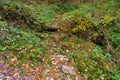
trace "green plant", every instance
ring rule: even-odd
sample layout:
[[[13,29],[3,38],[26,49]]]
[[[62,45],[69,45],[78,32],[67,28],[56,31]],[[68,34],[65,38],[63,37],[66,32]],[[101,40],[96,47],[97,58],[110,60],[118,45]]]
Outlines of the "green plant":
[[[91,29],[89,28],[93,25],[92,24],[87,18],[83,17],[84,18],[78,17],[77,19],[77,23],[78,25],[72,29],[73,32],[86,31],[87,29]]]
[[[0,27],[6,27],[8,25],[7,22],[4,21],[0,21]]]
[[[59,3],[57,3],[53,5],[52,4],[53,11],[54,9],[56,13],[61,14],[68,12],[75,11],[73,10],[77,9],[77,5],[75,5],[67,3],[62,3],[62,5],[59,1]]]
[[[1,53],[5,52],[9,54],[7,55],[10,59],[14,57],[16,57],[18,61],[18,63],[22,64],[27,61],[32,61],[32,65],[33,64],[37,65],[40,64],[42,57],[46,55],[48,53],[44,51],[47,51],[47,47],[46,47],[48,44],[49,43],[45,43],[46,45],[45,47],[42,42],[41,43],[41,39],[33,34],[25,32],[26,31],[21,31],[23,30],[10,26],[12,27],[0,27],[6,29],[5,32],[3,29],[1,34],[0,32],[0,36],[2,36],[2,38],[0,40],[0,45],[1,45],[0,49],[0,53]],[[44,50],[43,48],[44,46]]]
[[[120,73],[116,71],[111,70],[112,77],[110,78],[113,80],[119,80],[120,78]]]
[[[113,75],[112,73],[111,75],[111,70],[116,71],[117,69],[111,59],[111,55],[106,53],[104,56],[102,49],[98,46],[96,46],[92,51],[91,53],[86,51],[82,51],[84,52],[81,54],[73,53],[71,56],[72,60],[76,63],[75,64],[77,67],[80,73],[80,74],[84,74],[87,75],[88,79],[92,80],[101,79],[111,79],[112,77],[116,77],[117,80],[118,74]]]

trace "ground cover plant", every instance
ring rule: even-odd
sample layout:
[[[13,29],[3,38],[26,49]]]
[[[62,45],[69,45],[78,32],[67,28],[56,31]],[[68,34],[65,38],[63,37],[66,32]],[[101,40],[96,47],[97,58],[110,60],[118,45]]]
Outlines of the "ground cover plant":
[[[116,0],[111,0],[107,1],[101,0],[74,0],[76,1],[70,0],[35,0],[31,1],[27,0],[28,1],[22,0],[2,0],[0,3],[0,79],[2,80],[6,79],[15,80],[120,80],[120,22],[120,2]]]

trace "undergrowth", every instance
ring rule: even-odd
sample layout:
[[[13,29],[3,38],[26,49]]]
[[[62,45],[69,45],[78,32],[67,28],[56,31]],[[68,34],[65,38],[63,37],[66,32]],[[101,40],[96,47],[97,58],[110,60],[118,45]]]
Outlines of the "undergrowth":
[[[5,61],[3,61],[3,64],[6,60],[8,63],[11,59],[15,59],[18,60],[17,63],[13,63],[16,65],[24,64],[22,63],[29,61],[33,63],[31,64],[38,65],[42,62],[42,60],[47,54],[49,50],[48,49],[49,40],[46,40],[42,39],[41,35],[47,39],[52,35],[48,36],[50,33],[46,31],[44,35],[43,30],[44,27],[54,25],[52,24],[57,24],[60,28],[59,32],[62,32],[65,36],[62,45],[67,46],[67,48],[62,50],[64,51],[64,52],[70,59],[75,65],[80,73],[80,75],[87,76],[88,80],[94,80],[98,79],[103,80],[119,80],[120,78],[120,72],[118,71],[120,67],[120,34],[120,8],[119,10],[120,3],[110,0],[111,1],[103,2],[97,1],[93,3],[86,3],[76,4],[62,3],[58,2],[53,4],[45,5],[38,3],[29,4],[29,3],[14,1],[5,1],[4,3],[0,3],[0,52],[1,57],[5,57]],[[92,42],[95,46],[96,45],[92,51],[90,52],[86,50],[86,47],[81,49],[78,47],[74,46],[76,48],[68,48],[70,46],[77,43],[82,45],[83,41]],[[117,63],[115,64],[112,60],[113,53],[112,53],[106,49],[111,46],[113,51],[114,49],[114,55],[118,56],[117,57],[116,59]],[[77,35],[77,39],[82,41],[82,42],[78,41],[74,39],[72,43],[70,42],[71,38],[73,35]],[[30,28],[29,32],[28,33],[25,29],[27,29],[23,26],[25,25]],[[20,26],[19,28],[14,25],[12,25],[12,21],[16,24]],[[70,53],[66,52],[65,53],[66,49],[72,49]],[[88,45],[83,44],[83,46],[87,46],[88,49]],[[109,42],[110,46],[106,47]],[[61,45],[58,42],[57,46]],[[64,41],[68,42],[69,43],[64,43]],[[24,30],[20,28],[25,28]],[[64,31],[68,31],[67,33]],[[82,51],[78,52],[80,50],[79,49]],[[74,42],[77,41],[76,43]],[[4,54],[5,56],[2,55]]]
[[[18,62],[19,63],[15,63],[16,65],[21,64],[22,64],[28,60],[28,61],[32,61],[32,64],[38,65],[41,61],[43,56],[45,56],[47,54],[47,50],[48,50],[46,46],[49,44],[46,42],[41,42],[42,40],[38,37],[37,37],[33,34],[25,32],[17,28],[11,26],[9,27],[5,27],[5,25],[2,27],[0,27],[1,31],[0,36],[1,36],[0,43],[1,47],[0,48],[0,53],[4,54],[4,52],[8,60],[13,58],[17,58]],[[47,45],[42,45],[45,44]],[[8,54],[10,55],[7,55]]]

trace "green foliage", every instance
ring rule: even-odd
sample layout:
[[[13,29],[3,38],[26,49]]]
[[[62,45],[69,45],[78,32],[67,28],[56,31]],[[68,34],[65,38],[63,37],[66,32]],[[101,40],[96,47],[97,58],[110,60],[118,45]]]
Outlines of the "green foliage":
[[[119,80],[120,78],[120,73],[116,72],[112,70],[111,69],[112,78],[110,79],[115,80]]]
[[[55,21],[56,12],[53,8],[55,7],[52,5],[47,6],[43,5],[42,6],[38,4],[29,5],[25,3],[19,2],[15,2],[11,1],[9,2],[10,1],[3,3],[5,4],[0,4],[0,7],[3,12],[2,13],[7,20],[16,20],[20,22],[22,23],[20,24],[27,24],[28,26],[29,27],[36,30],[41,31],[44,26],[53,24],[57,21]]]
[[[5,27],[9,24],[5,21],[4,21],[2,16],[0,16],[0,27]]]
[[[30,62],[31,60],[33,64],[37,64],[38,65],[41,61],[42,57],[45,56],[47,49],[48,48],[43,45],[42,44],[41,40],[40,38],[35,36],[34,34],[28,33],[25,32],[17,28],[13,27],[6,28],[4,27],[0,27],[3,28],[7,31],[2,31],[2,33],[0,33],[1,38],[0,41],[0,45],[1,45],[0,49],[0,53],[1,53],[5,52],[9,54],[8,58],[9,57],[11,58],[16,56],[18,60],[18,61],[20,64],[25,62],[29,60]],[[46,44],[47,47],[47,43],[43,43]],[[7,40],[6,38],[7,36]]]
[[[105,27],[109,24],[110,24],[110,21],[111,23],[114,19],[114,17],[107,15],[105,15],[104,18],[104,20],[101,20],[100,23],[102,25]]]
[[[30,9],[33,14],[31,14],[33,17],[35,21],[34,22],[35,24],[42,23],[46,23],[53,24],[55,20],[54,18],[55,16],[55,14],[54,9],[53,11],[51,6],[42,6],[42,8],[39,4],[37,7],[33,6],[25,6]]]
[[[94,3],[74,4],[76,5],[65,3],[58,3],[47,5],[41,5],[36,3],[28,4],[26,3],[9,1],[2,4],[0,4],[0,46],[0,53],[8,53],[7,58],[11,59],[15,57],[18,59],[18,65],[23,63],[29,61],[36,65],[40,64],[43,58],[44,57],[45,57],[48,52],[48,40],[42,40],[40,36],[39,37],[35,35],[32,33],[27,32],[12,26],[8,26],[8,23],[5,21],[3,21],[3,18],[9,21],[15,21],[22,25],[22,26],[19,27],[23,27],[24,24],[31,28],[30,32],[34,29],[34,30],[41,31],[43,27],[47,25],[51,26],[53,24],[61,22],[66,22],[65,26],[67,26],[67,29],[70,29],[70,36],[65,34],[68,38],[64,37],[64,41],[70,41],[74,42],[78,40],[76,40],[71,38],[68,37],[70,37],[74,38],[72,33],[75,33],[80,36],[82,35],[86,39],[95,43],[95,44],[100,43],[100,42],[104,44],[97,46],[92,50],[91,49],[87,50],[83,46],[81,52],[75,52],[80,50],[76,45],[74,49],[73,44],[65,45],[65,47],[70,47],[72,53],[68,52],[65,53],[69,54],[70,60],[73,61],[73,62],[79,71],[81,76],[82,75],[86,75],[88,78],[88,80],[94,80],[98,79],[105,80],[119,80],[120,76],[119,77],[120,73],[117,70],[116,64],[112,62],[112,55],[108,53],[104,53],[104,47],[99,47],[103,45],[107,46],[106,45],[104,39],[104,35],[102,31],[104,29],[109,40],[111,44],[112,44],[118,58],[118,62],[120,59],[120,22],[120,9],[118,9],[119,5],[119,4],[114,1],[110,0],[111,1],[103,2],[98,2]],[[38,33],[38,35],[42,34],[44,38],[48,38],[47,31],[44,35],[44,33]],[[84,42],[79,40],[79,41],[74,44],[79,44]],[[47,62],[51,67],[53,66],[51,62]],[[64,26],[64,23],[59,24]],[[57,52],[57,50],[55,52],[59,53],[61,51]],[[50,3],[53,1],[55,0],[51,0]],[[91,47],[93,46],[89,44]],[[120,64],[118,64],[118,68],[119,66]],[[70,24],[69,26],[67,25]]]
[[[66,3],[59,3],[61,2],[51,5],[54,11],[59,14],[63,14],[64,13],[73,11],[78,8],[77,5],[70,4]]]
[[[4,27],[8,25],[7,22],[3,21],[0,21],[0,27]]]
[[[24,5],[20,4],[17,2],[5,2],[4,4],[0,4],[0,8],[2,9],[2,13],[5,19],[6,18],[8,20],[17,20],[22,23],[31,24],[31,23],[33,20],[33,19],[29,12],[29,9],[25,8]]]
[[[119,27],[119,12],[120,12],[118,8],[117,8],[119,5],[120,4],[113,1],[109,1],[107,2],[100,2],[93,4],[88,3],[82,4],[78,7],[79,8],[75,10],[71,12],[70,12],[64,16],[63,17],[64,19],[62,20],[68,20],[73,19],[75,22],[74,26],[73,24],[72,32],[76,33],[77,35],[81,37],[89,40],[95,42],[93,43],[99,44],[105,46],[106,41],[101,40],[104,38],[103,29],[105,30],[106,35],[109,35],[110,34],[109,30],[114,31],[115,31],[119,32],[120,28]],[[107,36],[109,40],[110,37],[111,36]],[[65,17],[66,16],[68,17]]]
[[[101,48],[98,46],[96,46],[91,53],[84,51],[83,52],[83,53],[79,55],[80,54],[75,53],[71,55],[73,56],[71,56],[77,67],[81,75],[83,74],[87,76],[89,80],[103,79],[107,80],[106,79],[116,78],[117,80],[118,76],[119,78],[118,73],[113,75],[114,74],[111,74],[112,69],[114,71],[115,71],[118,69],[116,68],[114,63],[112,63],[111,59],[111,55],[107,53],[104,55]]]

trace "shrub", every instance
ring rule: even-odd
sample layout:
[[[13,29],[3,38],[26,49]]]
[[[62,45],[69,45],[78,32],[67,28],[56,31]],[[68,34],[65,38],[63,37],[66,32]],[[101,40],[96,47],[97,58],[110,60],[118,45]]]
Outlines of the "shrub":
[[[105,55],[103,53],[102,49],[98,46],[96,46],[92,51],[91,53],[90,53],[86,51],[85,51],[81,54],[79,54],[75,53],[71,55],[72,59],[74,60],[75,64],[77,67],[81,75],[83,75],[83,74],[87,76],[87,78],[91,80],[96,79],[111,79],[112,77],[116,77],[117,80],[117,78],[119,73],[118,73],[114,75],[110,72],[112,71],[116,71],[117,69],[115,65],[111,60],[111,55],[109,53]]]
[[[25,8],[24,5],[20,4],[17,2],[5,2],[4,4],[0,4],[1,10],[2,8],[2,13],[5,19],[6,18],[8,20],[14,20],[12,21],[17,20],[20,22],[25,23],[29,25],[33,23],[30,23],[33,21],[33,17],[31,16],[29,12],[30,12],[30,10]]]

